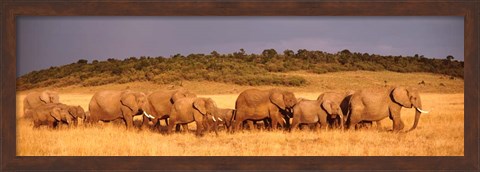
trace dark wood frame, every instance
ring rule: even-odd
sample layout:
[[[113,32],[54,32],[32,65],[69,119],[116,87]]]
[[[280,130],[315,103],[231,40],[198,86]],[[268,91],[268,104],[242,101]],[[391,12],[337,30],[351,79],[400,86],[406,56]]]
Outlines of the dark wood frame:
[[[440,2],[430,1],[380,2],[326,2],[294,1],[272,2],[250,1],[246,2],[236,1],[221,2],[209,1],[198,2],[192,1],[174,1],[158,2],[146,1],[140,2],[120,1],[94,2],[86,0],[64,1],[18,1],[2,0],[0,12],[1,22],[1,35],[0,39],[1,55],[0,69],[1,73],[1,145],[1,169],[6,171],[19,170],[45,170],[49,169],[62,170],[107,170],[209,170],[221,169],[260,170],[314,170],[318,169],[337,170],[358,170],[362,169],[379,170],[405,170],[409,169],[424,170],[479,170],[479,147],[478,116],[479,104],[478,100],[479,48],[479,25],[480,3],[474,0],[460,2],[449,0]],[[16,156],[15,82],[16,78],[16,26],[15,17],[24,15],[35,16],[162,16],[310,16],[459,16],[465,16],[465,143],[464,156],[454,157],[26,157]]]

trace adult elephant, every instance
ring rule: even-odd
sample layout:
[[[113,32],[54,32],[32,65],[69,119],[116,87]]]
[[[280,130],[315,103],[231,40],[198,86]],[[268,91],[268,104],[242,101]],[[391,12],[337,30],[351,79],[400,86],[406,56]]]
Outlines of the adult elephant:
[[[270,118],[272,128],[276,129],[279,122],[283,127],[285,123],[282,112],[280,111],[290,111],[295,105],[297,101],[295,95],[291,92],[278,89],[263,90],[253,89],[248,89],[239,94],[237,99],[235,107],[236,111],[233,126],[233,130],[238,130],[243,121],[248,120],[252,120],[257,121],[266,119]]]
[[[46,125],[50,128],[57,128],[59,124],[63,123],[67,124],[71,124],[75,120],[74,116],[70,114],[69,107],[65,105],[61,104],[46,104],[38,106],[32,110],[32,116],[34,127],[34,128],[38,128],[42,125]],[[72,112],[76,113],[76,110],[72,110]]]
[[[328,124],[327,121],[327,117],[330,116],[333,118],[339,117],[341,119],[340,125],[343,130],[344,123],[344,116],[342,111],[340,107],[336,102],[328,100],[306,100],[304,99],[297,103],[297,104],[293,109],[294,114],[293,117],[292,125],[291,129],[296,129],[299,124],[320,124],[321,128],[326,128]]]
[[[210,98],[184,98],[179,100],[173,105],[171,113],[168,119],[169,123],[168,128],[168,133],[171,133],[173,128],[177,124],[181,124],[185,125],[192,122],[195,122],[197,127],[196,132],[196,136],[203,136],[203,131],[210,127],[208,123],[209,119],[216,121],[215,116],[217,113],[218,109],[215,102]],[[216,122],[212,127],[217,135],[217,125]]]
[[[193,98],[197,97],[196,94],[184,89],[178,90],[168,90],[170,91],[163,90],[157,91],[152,93],[148,95],[147,100],[146,112],[152,117],[143,116],[143,126],[147,126],[149,121],[152,121],[154,127],[158,125],[160,128],[160,120],[165,120],[165,122],[168,126],[168,121],[167,119],[169,116],[174,103],[183,98]]]
[[[347,121],[349,128],[351,128],[361,121],[379,121],[387,117],[393,120],[393,131],[399,131],[404,128],[404,124],[401,118],[401,107],[410,108],[414,107],[416,110],[414,123],[410,131],[416,128],[420,117],[420,113],[429,113],[427,111],[422,110],[422,104],[420,96],[417,90],[412,88],[398,87],[391,87],[389,88],[367,89],[358,91],[352,95],[349,105],[349,112]]]
[[[133,117],[136,115],[140,115],[145,114],[146,116],[150,116],[144,111],[146,104],[146,96],[144,93],[131,91],[130,90],[120,91],[109,90],[105,91],[101,91],[94,94],[89,104],[89,111],[90,115],[87,119],[87,123],[92,123],[100,121],[106,122],[111,121],[118,119],[123,119],[125,123],[127,129],[133,128]]]
[[[49,90],[45,90],[40,92],[35,91],[30,93],[25,96],[23,103],[24,117],[28,119],[32,117],[32,112],[31,110],[41,105],[47,104],[50,103],[59,103],[59,96],[58,92]]]
[[[344,116],[343,117],[348,114],[348,105],[352,95],[353,95],[354,91],[350,90],[349,91],[341,92],[327,92],[323,93],[318,96],[317,101],[329,101],[333,102],[339,106]],[[342,127],[340,123],[341,123],[342,119],[340,115],[334,116],[328,115],[327,118],[327,122],[331,128],[340,128]]]

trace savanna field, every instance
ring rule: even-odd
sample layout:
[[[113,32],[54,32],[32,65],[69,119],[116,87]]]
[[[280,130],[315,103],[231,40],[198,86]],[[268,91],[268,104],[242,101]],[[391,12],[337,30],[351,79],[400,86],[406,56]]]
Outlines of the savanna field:
[[[213,132],[201,137],[196,137],[193,131],[188,133],[175,133],[168,135],[146,129],[138,129],[127,131],[123,122],[100,123],[91,127],[79,126],[70,128],[63,126],[54,130],[43,127],[34,130],[32,121],[23,119],[23,99],[30,91],[43,90],[48,88],[39,88],[17,92],[17,156],[24,156],[464,156],[464,80],[457,78],[453,79],[443,75],[427,73],[401,73],[382,71],[373,72],[363,71],[338,72],[322,74],[317,74],[300,71],[281,74],[291,76],[300,76],[306,78],[308,85],[292,87],[275,86],[279,88],[294,92],[297,98],[316,99],[322,92],[354,90],[365,88],[382,87],[388,85],[416,87],[420,92],[424,110],[430,110],[430,114],[422,114],[417,129],[407,133],[394,133],[387,130],[392,128],[392,121],[388,118],[381,121],[382,128],[377,128],[375,124],[371,128],[343,131],[334,129],[314,131],[306,129],[289,132],[280,130],[274,131],[257,130],[253,131],[248,130],[238,131],[232,134],[220,129],[218,137]],[[120,84],[110,84],[98,86],[81,86],[51,87],[47,89],[58,91],[60,95],[60,102],[71,105],[79,105],[88,111],[88,103],[95,92],[102,90],[118,90],[129,89],[143,92],[147,94],[156,90],[176,89],[182,87],[194,92],[200,97],[210,97],[215,101],[219,108],[234,108],[236,99],[241,91],[254,86],[247,86],[205,81],[182,81],[181,85],[161,84],[156,84],[149,82],[135,82]],[[405,130],[410,128],[413,124],[415,110],[402,108],[402,119],[405,124]],[[264,89],[273,88],[274,86],[256,86],[254,88]],[[134,121],[139,124],[142,116],[137,116]],[[195,124],[191,123],[189,129],[195,129]],[[422,80],[426,84],[419,84]]]

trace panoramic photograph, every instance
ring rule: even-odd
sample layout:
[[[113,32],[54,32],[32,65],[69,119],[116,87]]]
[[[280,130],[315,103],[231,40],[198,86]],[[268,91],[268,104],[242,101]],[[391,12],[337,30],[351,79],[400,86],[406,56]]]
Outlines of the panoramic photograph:
[[[464,17],[343,17],[325,16],[225,17],[199,16],[193,17],[151,16],[126,17],[114,16],[21,16],[16,18],[16,77],[16,156],[464,156]]]

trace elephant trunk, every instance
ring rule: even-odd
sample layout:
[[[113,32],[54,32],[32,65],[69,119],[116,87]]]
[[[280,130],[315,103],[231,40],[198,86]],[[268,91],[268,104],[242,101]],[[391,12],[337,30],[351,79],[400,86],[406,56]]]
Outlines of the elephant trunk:
[[[345,123],[343,112],[340,110],[338,115],[340,116],[340,123],[342,131],[344,130],[344,121]]]
[[[411,129],[407,131],[411,131],[414,130],[417,126],[420,116],[422,112],[421,113],[422,106],[420,102],[415,108],[416,109],[415,112],[415,118],[414,123]]]

